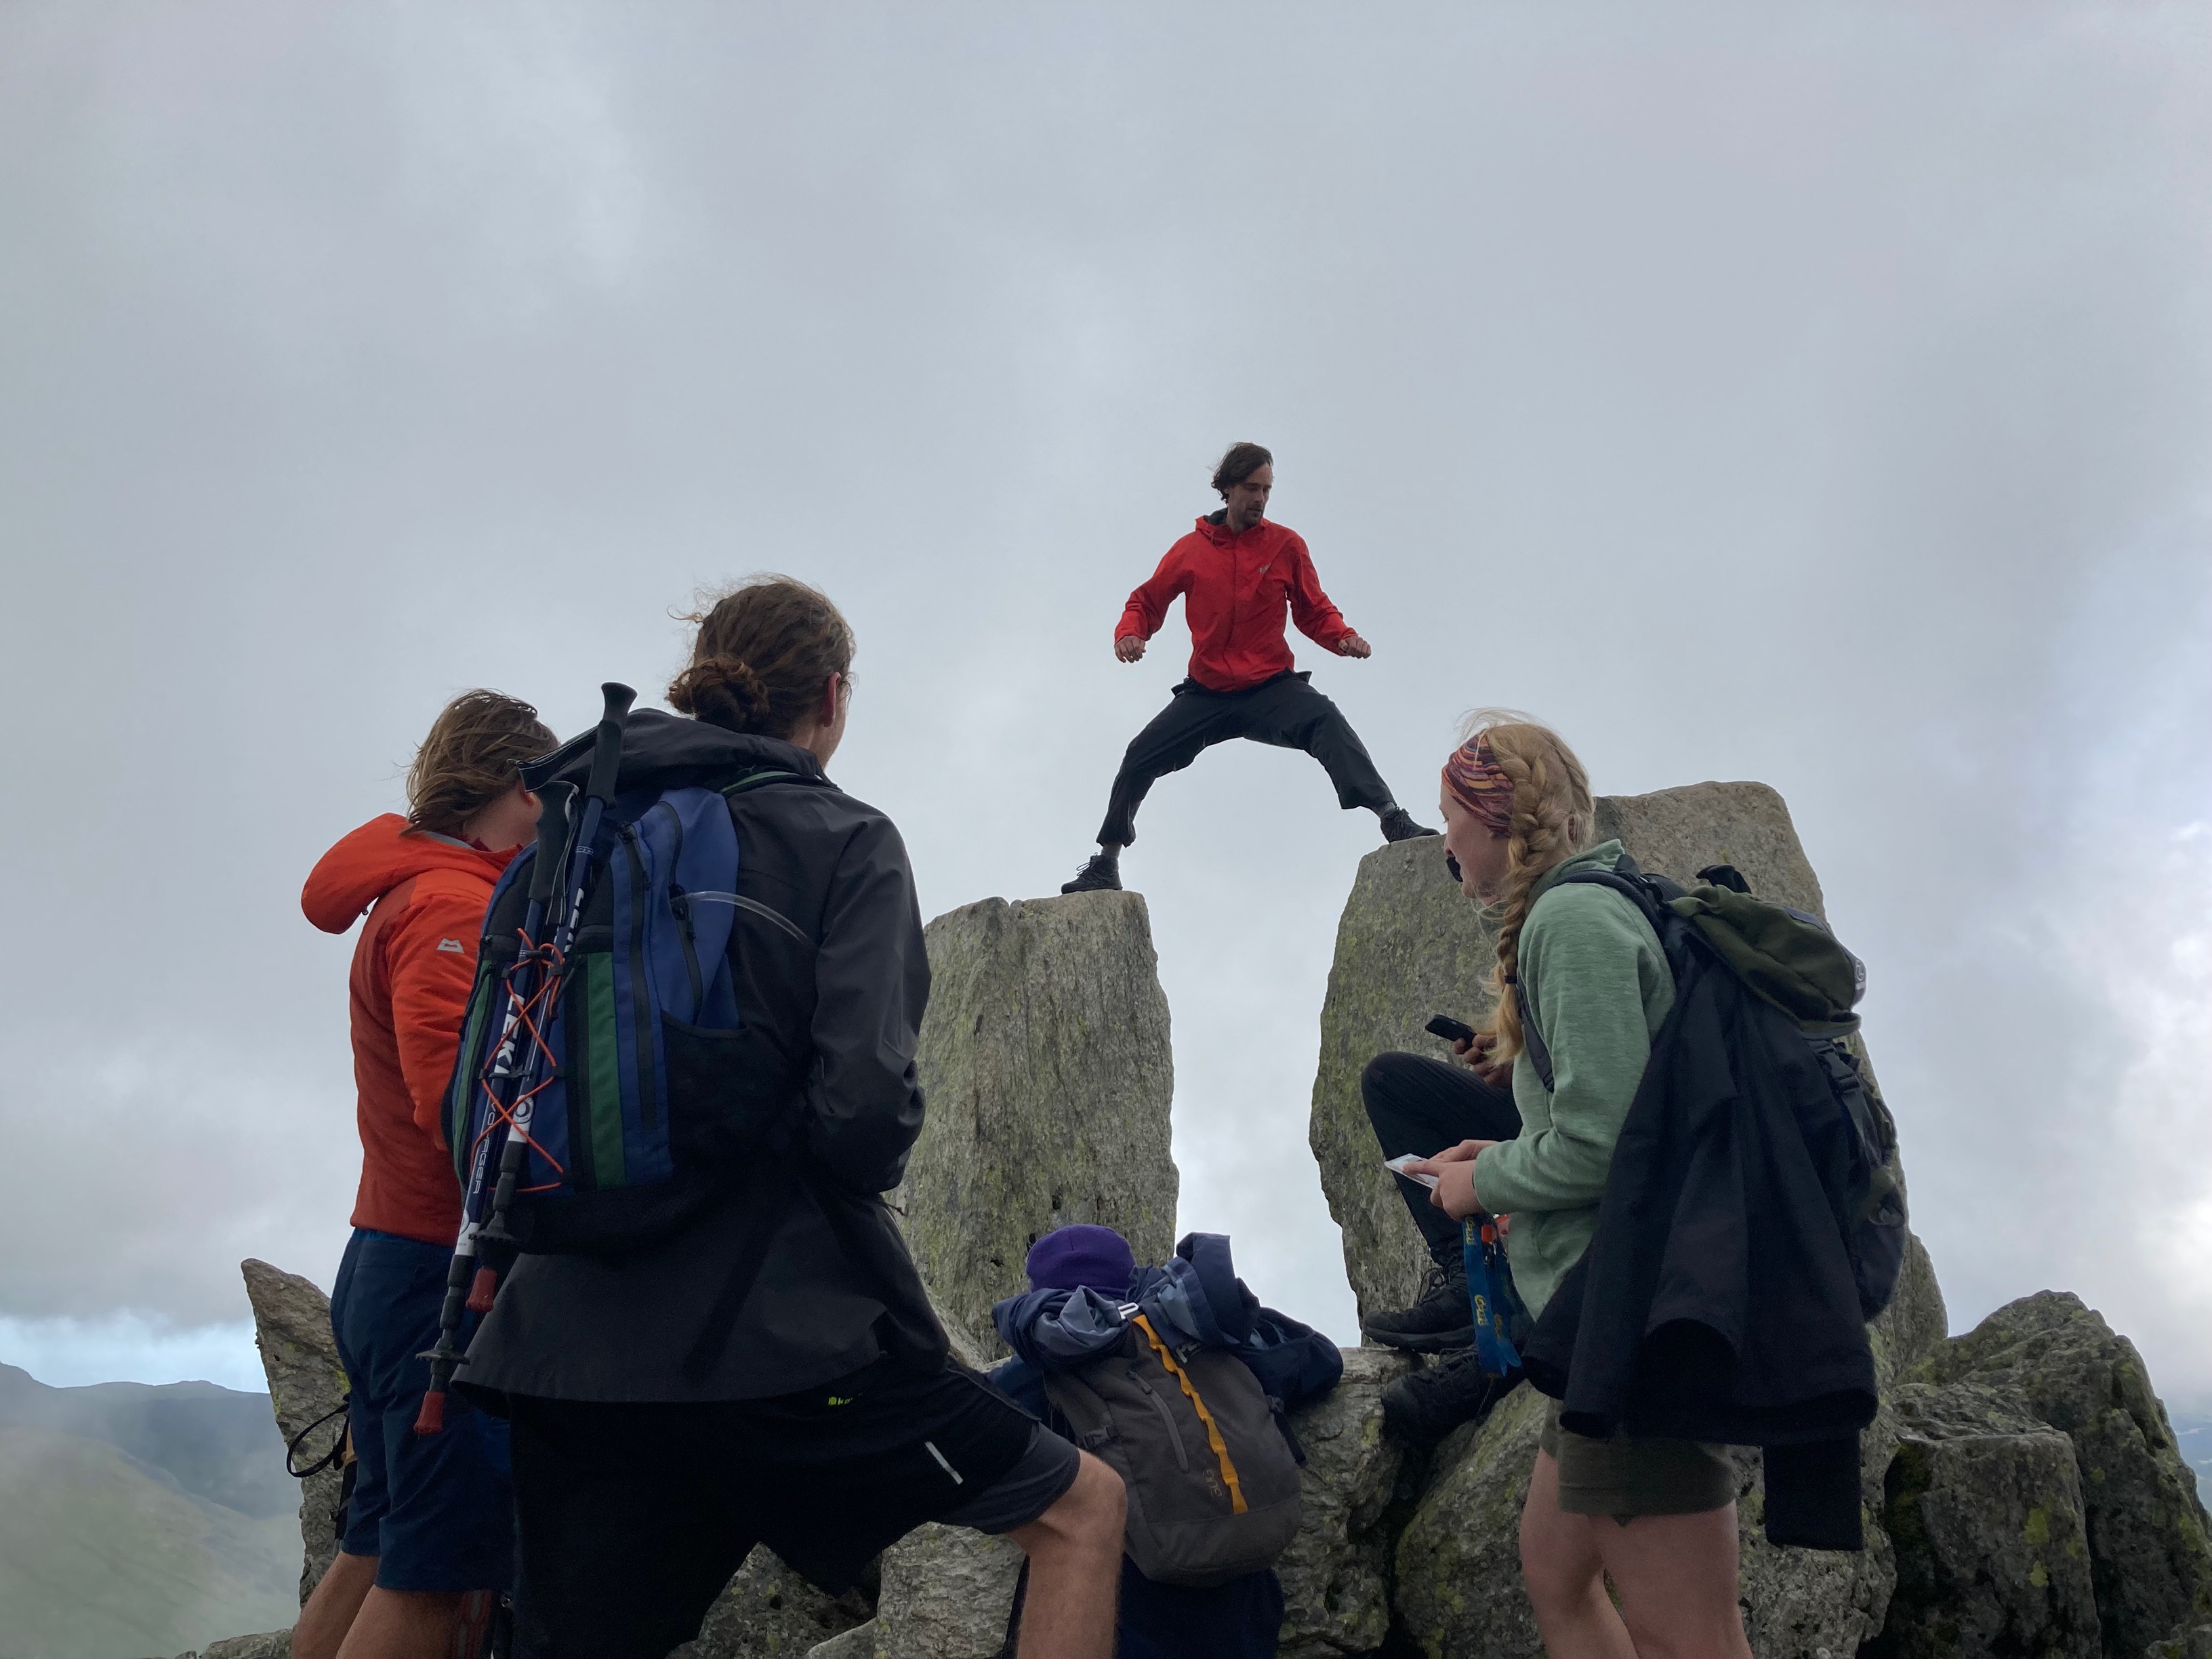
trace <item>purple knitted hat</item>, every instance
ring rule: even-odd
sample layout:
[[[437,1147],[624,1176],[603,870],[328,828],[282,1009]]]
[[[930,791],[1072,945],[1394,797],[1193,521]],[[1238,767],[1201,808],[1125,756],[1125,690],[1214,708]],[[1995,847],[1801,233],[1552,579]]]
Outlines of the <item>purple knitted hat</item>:
[[[1025,1266],[1031,1290],[1089,1288],[1117,1297],[1126,1295],[1135,1266],[1132,1247],[1118,1231],[1105,1226],[1078,1224],[1062,1227],[1039,1238],[1028,1253]]]

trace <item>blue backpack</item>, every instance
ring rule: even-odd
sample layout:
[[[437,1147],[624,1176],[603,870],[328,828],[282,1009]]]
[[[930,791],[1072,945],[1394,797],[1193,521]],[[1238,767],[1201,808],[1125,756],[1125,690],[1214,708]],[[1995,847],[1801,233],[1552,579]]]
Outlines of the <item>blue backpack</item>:
[[[684,1202],[679,1171],[716,1160],[687,1152],[737,1153],[751,1137],[726,1121],[742,1079],[716,1073],[714,1060],[735,1040],[738,1022],[728,949],[737,908],[739,852],[724,791],[690,786],[614,799],[601,817],[576,924],[536,1017],[511,1037],[501,1018],[528,946],[524,913],[541,851],[528,848],[506,870],[491,898],[445,1114],[459,1179],[467,1184],[472,1152],[501,1121],[495,1085],[506,1042],[543,1043],[519,1178],[506,1217],[518,1249],[556,1253],[616,1249],[665,1230]],[[731,793],[793,774],[757,774],[728,787]]]

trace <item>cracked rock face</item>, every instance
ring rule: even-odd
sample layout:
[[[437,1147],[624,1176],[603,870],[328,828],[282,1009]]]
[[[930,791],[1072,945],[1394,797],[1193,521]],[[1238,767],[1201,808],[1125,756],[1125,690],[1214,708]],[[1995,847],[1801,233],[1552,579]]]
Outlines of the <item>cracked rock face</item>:
[[[1386,1521],[1404,1457],[1403,1447],[1382,1433],[1380,1396],[1386,1385],[1414,1368],[1411,1359],[1384,1349],[1344,1349],[1345,1376],[1333,1393],[1291,1414],[1291,1428],[1308,1460],[1301,1473],[1302,1522],[1297,1536],[1276,1566],[1285,1598],[1280,1659],[1332,1659],[1332,1656],[1365,1653],[1382,1645],[1390,1624],[1388,1580],[1392,1539]]]
[[[1945,1341],[1907,1375],[1907,1382],[1929,1386],[1974,1383],[2009,1401],[2013,1411],[2063,1434],[2073,1447],[2097,1611],[2106,1654],[2134,1656],[2187,1626],[2212,1620],[2212,1547],[2204,1510],[2139,1354],[2096,1314],[2069,1292],[2043,1291],[2002,1307],[1966,1335]]]
[[[1869,1659],[1939,1659],[1961,1653],[2023,1653],[2057,1659],[2098,1659],[2104,1650],[2090,1567],[2079,1476],[2070,1441],[2021,1410],[2004,1392],[1962,1382],[1941,1388],[1906,1384],[1891,1402],[1900,1430],[1887,1473],[1883,1516],[1896,1561],[1896,1583],[1880,1636],[1862,1650]]]
[[[990,1322],[993,1303],[1027,1290],[1024,1258],[1036,1237],[1072,1222],[1111,1225],[1129,1239],[1139,1263],[1171,1255],[1179,1177],[1170,1153],[1171,1056],[1167,1004],[1159,984],[1144,897],[1133,892],[1097,892],[1016,902],[990,898],[939,916],[926,930],[933,982],[917,1062],[927,1104],[926,1124],[894,1204],[902,1210],[905,1237],[937,1303],[988,1364],[1006,1355]]]
[[[249,1258],[240,1264],[276,1422],[287,1443],[343,1405],[349,1389],[331,1333],[329,1299],[312,1281]],[[323,1470],[304,1482],[300,1515],[305,1558],[300,1590],[302,1605],[337,1554],[335,1518],[342,1477],[336,1468]],[[298,1462],[303,1467],[336,1443],[343,1420],[334,1419],[307,1436]]]

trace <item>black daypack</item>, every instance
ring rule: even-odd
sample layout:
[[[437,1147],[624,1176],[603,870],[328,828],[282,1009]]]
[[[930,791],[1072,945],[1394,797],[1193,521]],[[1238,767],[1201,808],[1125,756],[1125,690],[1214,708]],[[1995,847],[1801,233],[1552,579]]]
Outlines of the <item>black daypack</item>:
[[[1895,1163],[1897,1139],[1894,1121],[1847,1041],[1860,1027],[1854,1008],[1864,992],[1864,968],[1820,919],[1802,911],[1757,899],[1733,866],[1713,866],[1697,872],[1702,884],[1688,892],[1665,877],[1645,874],[1626,855],[1613,871],[1581,870],[1563,876],[1559,884],[1601,884],[1634,901],[1658,937],[1679,987],[1698,956],[1723,966],[1755,995],[1795,1020],[1834,1097],[1844,1147],[1843,1174],[1832,1196],[1863,1316],[1870,1322],[1890,1304],[1902,1267],[1908,1231],[1905,1200]],[[1525,1051],[1547,1091],[1553,1086],[1553,1071],[1528,988],[1519,986]]]
[[[1079,1446],[1103,1459],[1121,1476],[1128,1492],[1125,1548],[1140,1573],[1158,1583],[1206,1588],[1271,1565],[1297,1534],[1302,1513],[1298,1464],[1279,1425],[1277,1403],[1233,1349],[1194,1345],[1177,1352],[1143,1312],[1134,1312],[1115,1346],[1078,1369],[1045,1374],[1047,1396],[1068,1421]]]

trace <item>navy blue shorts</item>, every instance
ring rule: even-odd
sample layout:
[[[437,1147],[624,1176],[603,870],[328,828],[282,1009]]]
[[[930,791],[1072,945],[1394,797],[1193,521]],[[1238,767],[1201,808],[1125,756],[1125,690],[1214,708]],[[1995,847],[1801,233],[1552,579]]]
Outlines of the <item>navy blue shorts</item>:
[[[349,1427],[358,1466],[341,1547],[346,1554],[379,1559],[376,1583],[386,1589],[422,1592],[506,1591],[513,1582],[514,1523],[507,1431],[504,1423],[449,1395],[442,1433],[422,1437],[411,1431],[428,1381],[428,1365],[416,1357],[435,1341],[452,1254],[449,1248],[357,1228],[343,1255],[331,1302],[332,1332],[351,1388]]]

